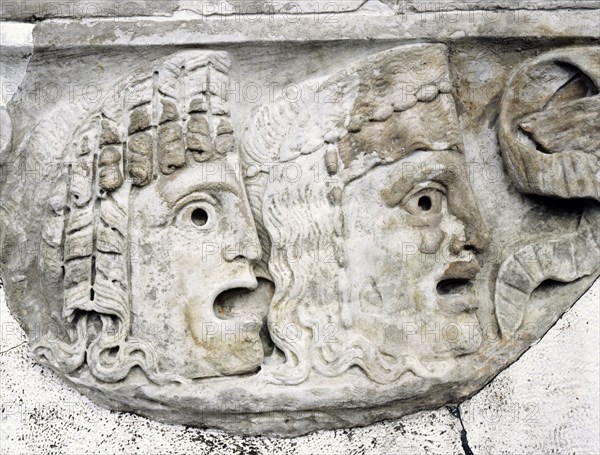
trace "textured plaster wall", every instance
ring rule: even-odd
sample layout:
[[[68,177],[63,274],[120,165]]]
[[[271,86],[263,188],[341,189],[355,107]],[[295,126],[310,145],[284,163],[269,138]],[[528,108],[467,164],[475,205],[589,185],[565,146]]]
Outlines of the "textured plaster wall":
[[[0,454],[64,453],[75,454],[109,454],[118,452],[132,454],[231,454],[240,453],[263,454],[277,453],[292,454],[462,454],[460,421],[444,408],[353,430],[324,431],[293,439],[249,438],[229,436],[221,432],[165,425],[133,415],[103,410],[64,385],[54,373],[32,362],[24,335],[8,311],[1,290],[0,397],[2,409],[0,424]],[[460,406],[469,445],[474,454],[568,454],[595,455],[600,453],[600,383],[599,372],[600,350],[600,279],[558,322],[542,340],[478,394]]]

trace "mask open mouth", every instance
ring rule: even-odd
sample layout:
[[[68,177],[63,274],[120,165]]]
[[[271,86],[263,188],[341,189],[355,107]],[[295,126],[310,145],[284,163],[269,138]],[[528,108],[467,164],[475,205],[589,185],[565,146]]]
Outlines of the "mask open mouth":
[[[213,304],[214,312],[217,317],[221,319],[227,319],[242,318],[245,316],[251,316],[252,314],[251,310],[245,308],[244,302],[248,299],[248,294],[252,293],[253,289],[242,287],[234,287],[236,288],[226,289],[217,295]]]
[[[469,291],[473,285],[473,281],[480,271],[480,267],[476,260],[466,262],[453,262],[448,265],[437,285],[437,291],[439,295],[460,294]]]
[[[471,291],[473,287],[473,281],[469,279],[461,278],[454,278],[450,279],[441,280],[437,285],[437,290],[438,294],[443,296],[448,295],[457,295],[464,294]]]
[[[267,316],[271,300],[274,290],[274,285],[269,281],[258,277],[258,285],[253,288],[243,287],[236,287],[224,290],[216,296],[213,306],[214,312],[219,319],[228,320],[234,319],[247,326],[248,332],[257,334],[262,343],[265,356],[271,355],[275,346],[270,336],[267,324]]]
[[[436,286],[437,294],[442,298],[437,302],[443,310],[452,314],[457,314],[474,312],[478,308],[479,304],[474,291],[474,281],[481,268],[476,261],[468,262],[454,262],[449,264]]]

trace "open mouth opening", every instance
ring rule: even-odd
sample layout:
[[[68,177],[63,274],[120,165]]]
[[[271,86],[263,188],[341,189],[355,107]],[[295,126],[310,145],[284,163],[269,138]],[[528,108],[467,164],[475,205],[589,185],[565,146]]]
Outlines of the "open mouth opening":
[[[240,308],[240,301],[245,301],[248,294],[253,291],[247,288],[240,287],[226,290],[217,295],[213,304],[215,315],[221,319],[229,319],[241,317],[248,312],[243,309],[245,308]]]
[[[470,291],[473,286],[473,282],[469,279],[454,278],[452,279],[447,279],[440,281],[437,285],[437,291],[439,295],[450,295],[463,294]]]
[[[248,329],[252,328],[249,332],[256,333],[260,337],[265,357],[270,356],[273,352],[275,348],[275,344],[271,338],[266,320],[272,295],[274,290],[274,286],[270,281],[259,278],[257,288],[253,289],[238,287],[226,290],[217,295],[213,305],[214,312],[217,317],[224,320],[231,319],[239,320],[241,324],[248,324]]]

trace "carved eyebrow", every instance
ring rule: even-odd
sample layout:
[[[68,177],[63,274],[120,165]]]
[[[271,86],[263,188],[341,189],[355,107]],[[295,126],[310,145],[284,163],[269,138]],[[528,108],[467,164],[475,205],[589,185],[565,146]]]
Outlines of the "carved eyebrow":
[[[439,163],[429,164],[424,164],[415,169],[408,170],[402,172],[398,175],[391,178],[392,184],[383,189],[380,194],[386,205],[391,208],[397,206],[418,183],[429,180],[438,182],[445,185],[452,179],[452,171]]]
[[[205,191],[194,191],[194,192],[184,195],[177,200],[172,206],[176,209],[173,211],[178,211],[184,206],[189,203],[194,202],[201,200],[207,201],[214,205],[221,205],[218,199],[212,196],[209,192]]]
[[[198,182],[180,187],[174,187],[177,185],[166,185],[162,193],[164,199],[171,208],[178,204],[181,200],[194,193],[200,193],[209,191],[214,193],[217,192],[229,192],[241,197],[241,193],[239,189],[232,185],[224,182]]]

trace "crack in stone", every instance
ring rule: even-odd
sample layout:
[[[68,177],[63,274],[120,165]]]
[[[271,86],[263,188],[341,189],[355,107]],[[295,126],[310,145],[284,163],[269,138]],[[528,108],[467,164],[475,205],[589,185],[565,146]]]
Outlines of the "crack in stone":
[[[1,351],[0,354],[1,355],[6,353],[17,348],[18,348],[26,343],[26,341],[23,341],[23,342],[4,351]]]
[[[467,433],[466,429],[465,429],[460,410],[460,404],[454,406],[447,406],[448,411],[452,414],[453,417],[457,418],[460,422],[462,428],[460,436],[461,442],[462,447],[465,455],[474,455],[474,453],[470,447],[468,442]]]

